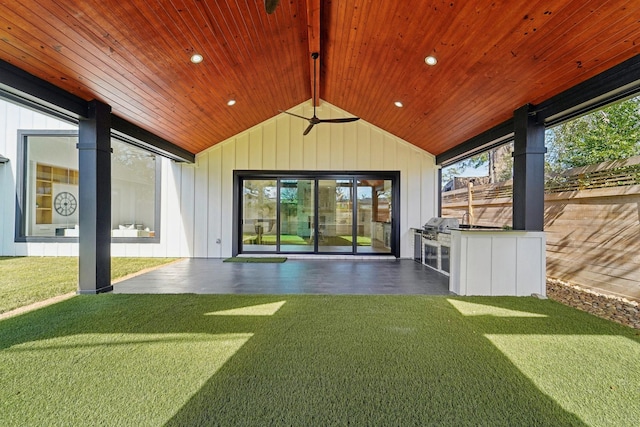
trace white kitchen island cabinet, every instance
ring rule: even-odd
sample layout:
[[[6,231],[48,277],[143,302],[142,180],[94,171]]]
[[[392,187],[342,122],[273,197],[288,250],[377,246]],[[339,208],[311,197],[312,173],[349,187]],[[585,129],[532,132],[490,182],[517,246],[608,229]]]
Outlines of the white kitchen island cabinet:
[[[546,296],[546,240],[544,232],[477,229],[451,229],[451,269],[449,290],[458,295],[511,296],[529,296],[533,294]]]

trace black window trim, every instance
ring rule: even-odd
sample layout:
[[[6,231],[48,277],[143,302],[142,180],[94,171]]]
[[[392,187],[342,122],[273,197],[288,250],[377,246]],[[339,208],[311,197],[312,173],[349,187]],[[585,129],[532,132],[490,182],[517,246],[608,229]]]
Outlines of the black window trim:
[[[33,136],[78,137],[78,130],[69,129],[65,130],[53,129],[44,130],[34,129],[17,129],[17,144],[18,144],[15,188],[16,192],[14,239],[14,243],[78,243],[78,237],[51,236],[25,236],[25,223],[24,206],[26,198],[25,162],[27,158],[27,138]],[[111,243],[138,243],[155,244],[160,243],[161,215],[161,199],[162,157],[156,153],[134,144],[112,133],[112,138],[120,142],[131,145],[142,150],[146,151],[155,156],[155,182],[154,231],[154,237],[111,237]]]

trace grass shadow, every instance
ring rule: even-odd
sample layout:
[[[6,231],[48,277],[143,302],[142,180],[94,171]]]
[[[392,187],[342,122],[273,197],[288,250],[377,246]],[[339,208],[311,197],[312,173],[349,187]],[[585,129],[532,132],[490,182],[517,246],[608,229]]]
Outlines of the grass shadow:
[[[588,337],[595,335],[631,340],[637,348],[640,340],[634,331],[550,301],[527,298],[459,298],[424,296],[196,295],[102,295],[77,297],[62,303],[0,322],[0,357],[5,356],[3,378],[14,375],[14,382],[0,386],[4,406],[0,420],[7,425],[16,425],[25,419],[47,421],[58,418],[61,423],[87,419],[96,423],[190,425],[543,425],[587,425],[580,411],[567,410],[562,400],[544,390],[514,356],[500,348],[500,337],[534,338],[563,336]],[[70,384],[85,396],[102,396],[87,406],[55,394]],[[448,302],[452,299],[486,307],[480,315],[465,314]],[[620,425],[633,418],[636,407],[628,406],[621,423],[617,413],[605,414]],[[256,306],[260,309],[279,307],[272,315],[251,315],[254,311],[237,308]],[[545,317],[496,316],[486,313],[494,309],[503,314],[517,311]],[[23,370],[15,376],[9,369]]]
[[[336,424],[365,425],[588,425],[577,415],[567,411],[555,400],[546,394],[487,338],[485,332],[511,334],[585,334],[597,332],[616,335],[626,331],[609,322],[591,318],[553,302],[518,298],[485,300],[511,310],[529,310],[547,316],[536,318],[496,318],[492,316],[468,317],[462,315],[441,297],[317,297],[291,300],[265,328],[266,333],[254,336],[166,425],[171,426],[204,424],[235,425],[332,425]],[[575,322],[587,324],[585,329],[563,320],[564,316],[575,317]]]

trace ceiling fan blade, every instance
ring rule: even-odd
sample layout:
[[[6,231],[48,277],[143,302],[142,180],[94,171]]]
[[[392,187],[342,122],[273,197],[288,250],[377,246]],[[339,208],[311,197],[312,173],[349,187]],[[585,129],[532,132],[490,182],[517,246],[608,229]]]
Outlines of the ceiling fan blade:
[[[305,130],[303,133],[303,136],[306,136],[311,130],[314,126],[314,125],[312,122]]]
[[[292,116],[310,121],[310,119],[306,117],[295,114],[287,111],[281,110],[279,110],[279,112],[288,114]]]
[[[344,118],[326,119],[319,119],[318,122],[321,123],[343,123],[356,121],[360,119],[359,117],[352,117],[348,118]]]

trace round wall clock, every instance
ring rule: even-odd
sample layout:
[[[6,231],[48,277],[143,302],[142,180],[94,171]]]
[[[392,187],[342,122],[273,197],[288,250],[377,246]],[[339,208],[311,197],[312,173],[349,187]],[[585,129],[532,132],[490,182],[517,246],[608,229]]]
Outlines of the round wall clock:
[[[62,216],[68,216],[72,215],[75,211],[77,207],[77,201],[74,195],[68,192],[61,192],[55,197],[54,201],[54,205],[56,212]]]

